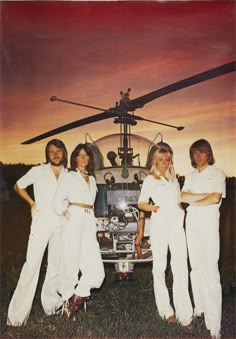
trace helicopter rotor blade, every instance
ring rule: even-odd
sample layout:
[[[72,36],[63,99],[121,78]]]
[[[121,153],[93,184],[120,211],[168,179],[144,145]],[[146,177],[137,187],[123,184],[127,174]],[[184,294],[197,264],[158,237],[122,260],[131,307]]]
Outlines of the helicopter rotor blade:
[[[177,129],[179,131],[184,129],[186,127],[180,126],[176,126],[160,122],[148,119],[135,115],[130,115],[136,120],[138,120],[145,121],[161,125],[171,127]]]
[[[55,135],[69,130],[95,122],[102,120],[108,119],[117,116],[117,114],[111,111],[105,111],[105,112],[84,118],[70,123],[57,128],[47,132],[35,137],[21,143],[22,144],[30,144]]]
[[[232,72],[236,70],[236,61],[232,61],[232,62],[225,64],[201,73],[195,75],[159,89],[137,98],[129,101],[129,111],[134,111],[135,109],[143,107],[147,103],[158,98],[171,93],[190,86],[209,80],[228,73]],[[120,109],[119,111],[119,106],[114,107],[107,110],[102,108],[92,106],[78,103],[62,99],[57,98],[55,95],[50,98],[51,101],[59,101],[76,105],[103,111],[102,113],[84,118],[57,128],[42,134],[26,141],[22,142],[22,144],[30,144],[35,142],[60,133],[91,123],[110,118],[119,116],[121,117],[125,115]],[[155,121],[143,118],[138,116],[130,115],[133,119],[146,121],[162,125],[175,128],[179,131],[185,128],[182,126],[176,126]]]
[[[130,100],[130,105],[133,111],[134,109],[142,107],[149,102],[166,95],[171,93],[188,87],[226,74],[232,72],[236,70],[236,60],[231,62],[227,63],[217,67],[195,75],[177,82],[149,93],[147,94],[132,100]]]
[[[97,107],[84,104],[79,103],[66,100],[55,97],[57,96],[52,96],[50,99],[50,101],[58,101],[67,103],[75,105],[84,107],[89,108],[96,109],[94,110],[106,111],[107,109]]]

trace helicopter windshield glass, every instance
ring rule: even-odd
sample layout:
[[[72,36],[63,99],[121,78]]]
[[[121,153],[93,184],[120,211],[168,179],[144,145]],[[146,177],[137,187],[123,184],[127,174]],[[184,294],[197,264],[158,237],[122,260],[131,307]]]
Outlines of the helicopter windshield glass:
[[[120,147],[122,140],[122,134],[111,134],[113,135],[108,135],[99,139],[94,142],[99,148],[104,158],[104,167],[118,166],[122,166],[122,160],[119,156]],[[152,141],[140,136],[134,134],[130,134],[128,137],[130,142],[128,146],[130,155],[130,163],[127,165],[145,167],[146,165],[148,154],[153,144]]]

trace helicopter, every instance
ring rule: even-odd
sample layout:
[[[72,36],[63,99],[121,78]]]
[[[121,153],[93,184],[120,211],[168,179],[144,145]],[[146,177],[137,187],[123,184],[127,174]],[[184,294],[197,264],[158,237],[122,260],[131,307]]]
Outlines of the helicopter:
[[[120,91],[121,99],[112,108],[106,109],[62,99],[52,96],[49,101],[53,102],[57,101],[101,111],[102,112],[67,124],[32,138],[21,143],[26,145],[81,126],[112,118],[114,123],[120,125],[120,133],[108,135],[95,141],[87,132],[84,139],[93,152],[95,164],[95,174],[98,191],[95,203],[94,210],[97,223],[97,239],[99,243],[103,262],[115,264],[115,276],[117,280],[132,279],[135,264],[153,261],[149,236],[149,230],[150,214],[145,213],[145,230],[140,253],[135,246],[135,241],[138,231],[140,212],[138,208],[138,200],[144,178],[149,174],[152,157],[156,149],[156,139],[160,136],[163,143],[163,135],[159,132],[153,141],[131,133],[131,128],[138,124],[139,120],[174,128],[178,131],[184,130],[184,126],[177,126],[144,118],[133,113],[151,101],[179,90],[235,71],[236,67],[236,61],[232,61],[179,81],[134,99],[130,99],[130,87],[125,93]],[[110,145],[119,144],[117,150],[110,149]],[[104,154],[106,154],[106,165]]]

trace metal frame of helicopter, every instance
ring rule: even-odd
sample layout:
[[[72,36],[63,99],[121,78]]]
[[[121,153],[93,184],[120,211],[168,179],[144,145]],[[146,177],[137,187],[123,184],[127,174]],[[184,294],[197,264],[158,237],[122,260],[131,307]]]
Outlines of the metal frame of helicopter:
[[[138,214],[137,203],[142,181],[138,179],[137,167],[133,166],[133,159],[139,156],[138,154],[133,155],[133,147],[131,147],[131,126],[135,126],[138,121],[145,121],[174,128],[180,131],[185,128],[182,126],[176,126],[144,118],[133,114],[135,110],[142,107],[149,102],[163,96],[190,86],[236,71],[236,60],[228,63],[208,70],[177,82],[132,100],[129,97],[131,89],[129,88],[126,93],[120,92],[121,96],[121,100],[113,108],[105,109],[57,98],[56,96],[52,96],[49,100],[63,102],[97,110],[104,112],[84,118],[62,126],[23,142],[22,144],[30,144],[38,141],[69,130],[95,122],[110,118],[114,118],[114,123],[120,124],[120,146],[118,149],[118,156],[121,161],[121,165],[117,166],[115,152],[109,152],[108,157],[112,169],[121,169],[120,178],[122,184],[120,188],[115,188],[115,182],[112,182],[113,173],[107,168],[99,168],[96,174],[98,185],[103,183],[107,188],[106,192],[107,216],[100,218],[98,215],[98,240],[105,239],[112,244],[111,248],[105,251],[101,249],[101,253],[105,255],[111,255],[111,258],[103,259],[104,262],[111,262],[115,263],[117,272],[123,274],[126,278],[128,272],[132,272],[134,263],[145,261],[145,262],[152,261],[152,258],[140,259],[135,258],[135,250],[134,243],[138,225]],[[132,189],[126,181],[129,176],[136,177],[136,183],[133,183]],[[127,206],[118,208],[117,205],[121,202]],[[148,169],[143,167],[142,171],[148,175]],[[113,253],[117,256],[112,258]],[[108,180],[109,173],[112,173]]]

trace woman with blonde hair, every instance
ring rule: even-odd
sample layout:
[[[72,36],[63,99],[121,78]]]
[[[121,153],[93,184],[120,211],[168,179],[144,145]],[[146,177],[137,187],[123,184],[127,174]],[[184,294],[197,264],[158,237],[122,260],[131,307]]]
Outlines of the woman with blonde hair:
[[[176,178],[173,165],[173,150],[168,144],[161,142],[157,144],[157,148],[153,156],[150,173],[144,180],[139,199],[138,207],[144,211],[152,212],[150,226],[150,233],[151,245],[153,256],[153,268],[154,290],[155,298],[158,311],[161,317],[171,323],[178,320],[182,325],[191,328],[192,315],[193,311],[188,289],[188,280],[187,251],[185,234],[183,226],[184,212],[180,203],[180,191],[179,184]],[[173,297],[174,309],[172,308],[168,291],[165,280],[165,272],[167,264],[168,247],[171,254],[171,266],[173,277]],[[154,205],[148,204],[151,198]]]

